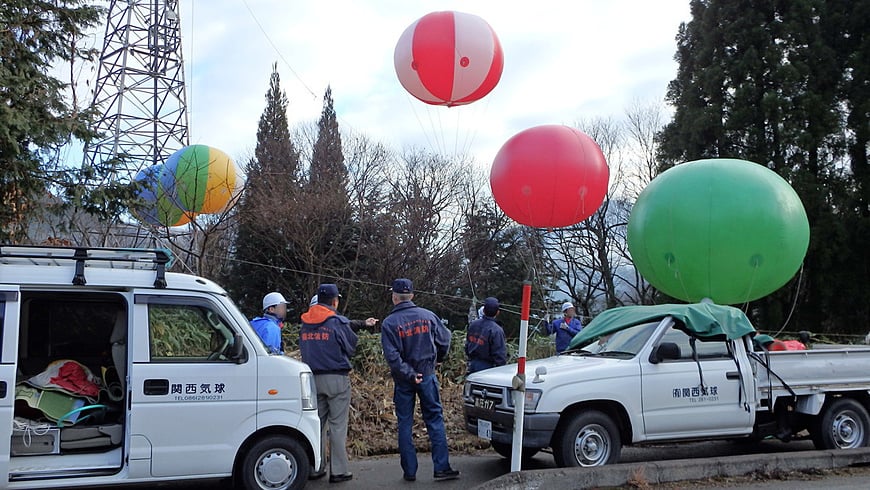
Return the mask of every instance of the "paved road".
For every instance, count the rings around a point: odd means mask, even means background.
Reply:
[[[433,482],[431,458],[427,452],[419,454],[418,480],[413,483],[403,481],[398,455],[351,460],[351,470],[354,474],[354,479],[348,483],[329,484],[327,477],[309,482],[306,488],[315,490],[364,489],[406,488],[411,489],[466,490],[510,472],[510,462],[489,450],[476,455],[451,455],[451,465],[463,472],[459,480]],[[748,454],[763,454],[769,452],[807,451],[814,448],[809,441],[783,443],[772,441],[756,445],[749,445],[726,441],[677,444],[666,444],[623,449],[621,463],[683,459],[695,459],[700,464],[709,459]],[[184,483],[159,485],[166,490],[181,490],[230,489],[229,484],[203,483]],[[535,470],[555,468],[551,454],[540,453],[522,469]],[[665,485],[651,488],[715,488],[715,482],[707,482],[695,487]],[[750,488],[727,485],[721,488]],[[781,488],[802,488],[792,486]],[[751,488],[757,488],[750,482]]]

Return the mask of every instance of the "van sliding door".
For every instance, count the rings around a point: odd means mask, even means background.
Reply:
[[[20,304],[18,286],[2,285],[0,289],[0,343],[0,399],[0,454],[0,477],[4,481],[8,479],[13,421],[18,345],[18,332]]]

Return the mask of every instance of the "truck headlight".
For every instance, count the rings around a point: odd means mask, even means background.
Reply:
[[[535,411],[542,395],[542,390],[528,389],[525,392],[525,411]]]
[[[536,409],[542,395],[542,391],[534,389],[527,389],[525,393],[524,412],[532,412],[536,411]],[[513,399],[513,395],[514,391],[512,389],[510,399],[509,406],[512,407],[514,406]]]
[[[317,409],[316,387],[314,382],[313,373],[309,372],[300,373],[301,401],[301,405],[304,410],[313,410]]]

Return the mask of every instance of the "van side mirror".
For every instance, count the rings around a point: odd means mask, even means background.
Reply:
[[[663,342],[654,348],[650,355],[649,360],[650,364],[657,364],[666,359],[675,360],[680,359],[681,355],[679,346],[673,342]]]
[[[233,339],[233,343],[229,348],[227,354],[228,359],[240,364],[246,360],[245,352],[244,347],[242,340],[241,334],[235,332]]]

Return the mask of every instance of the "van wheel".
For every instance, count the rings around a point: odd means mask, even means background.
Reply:
[[[601,466],[618,462],[622,446],[620,434],[616,425],[610,417],[598,411],[591,410],[579,413],[558,430],[553,446],[554,461],[558,467],[584,467]]]
[[[310,463],[305,451],[296,440],[291,437],[282,435],[273,435],[260,440],[251,447],[246,454],[242,463],[240,476],[237,480],[239,484],[239,488],[245,490],[298,490],[304,487],[308,479]]]
[[[870,433],[870,417],[864,406],[854,399],[846,398],[839,398],[827,405],[816,419],[811,431],[812,439],[815,447],[820,450],[833,449],[849,449],[867,446]]]
[[[505,458],[511,459],[512,455],[512,444],[507,444],[494,441],[490,441],[492,447],[496,453]],[[540,450],[539,448],[523,447],[521,457],[522,461],[530,461]]]

